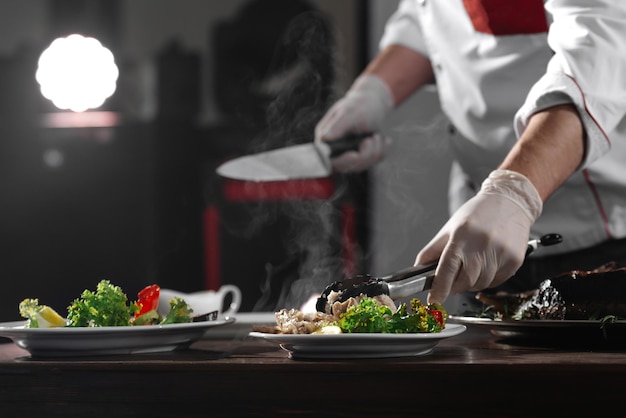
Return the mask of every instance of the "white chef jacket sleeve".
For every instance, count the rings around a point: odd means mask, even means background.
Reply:
[[[417,14],[419,6],[415,0],[402,0],[399,4],[397,9],[394,13],[388,20],[385,26],[385,30],[379,44],[381,50],[392,44],[401,45],[418,52],[428,57],[428,55]]]
[[[575,105],[582,119],[585,128],[587,145],[583,167],[588,165],[610,150],[611,134],[625,118],[626,100],[626,33],[626,1],[604,0],[546,0],[545,6],[553,21],[549,28],[548,42],[554,54],[549,63],[546,73],[531,89],[524,103],[515,116],[515,125],[517,136],[521,135],[525,128],[531,115],[546,108],[563,103],[571,103]]]

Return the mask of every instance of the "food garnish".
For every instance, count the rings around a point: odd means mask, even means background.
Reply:
[[[410,299],[411,311],[410,313],[405,302],[394,312],[387,306],[380,305],[371,298],[363,298],[360,303],[349,307],[346,312],[340,315],[338,325],[344,333],[357,333],[361,332],[372,333],[404,333],[439,332],[444,328],[447,320],[447,314],[442,305],[425,305],[417,298]]]
[[[326,335],[335,334],[341,334],[343,333],[340,327],[336,325],[326,325],[315,331],[311,333],[314,334],[328,334]]]
[[[130,319],[135,313],[139,311],[139,307],[136,302],[131,302],[129,305],[127,296],[120,287],[112,284],[107,280],[102,280],[97,284],[97,288],[95,292],[87,289],[83,291],[80,297],[74,300],[68,308],[68,326],[73,327],[92,327],[115,326],[126,326],[130,325]]]
[[[193,311],[189,306],[181,297],[175,297],[169,301],[171,307],[170,311],[163,320],[160,324],[185,323],[192,322],[193,319],[191,315]]]
[[[67,319],[65,319],[50,307],[45,305],[40,305],[38,299],[24,299],[19,306],[20,315],[27,319],[26,328],[79,327],[130,326],[182,323],[188,323],[194,321],[192,316],[193,310],[182,298],[176,297],[169,302],[172,310],[164,317],[157,312],[160,294],[160,287],[156,285],[147,286],[139,292],[137,301],[129,301],[127,296],[119,286],[113,285],[109,280],[103,280],[98,283],[95,291],[85,289],[79,298],[75,299],[67,309]]]
[[[151,310],[139,316],[138,316],[131,320],[131,325],[137,326],[142,325],[156,325],[162,322],[163,318],[156,310]]]
[[[327,334],[350,333],[432,333],[442,331],[445,327],[448,317],[446,309],[440,304],[424,305],[417,297],[410,300],[410,309],[405,302],[394,310],[385,303],[381,303],[378,299],[362,296],[357,299],[351,297],[343,311],[332,314],[320,312],[304,313],[296,309],[283,309],[275,313],[277,325],[272,327],[262,326],[254,326],[253,330],[262,332],[282,334]]]
[[[154,284],[147,286],[138,293],[138,298],[137,303],[140,309],[135,315],[137,317],[142,315],[150,311],[157,310],[158,308],[160,293],[160,286]]]
[[[63,327],[67,325],[67,321],[53,309],[51,307],[44,305],[39,305],[38,299],[24,299],[19,306],[19,310],[22,317],[27,318],[27,328],[46,328]]]

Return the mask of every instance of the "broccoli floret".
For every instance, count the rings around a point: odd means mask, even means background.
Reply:
[[[338,324],[343,332],[352,333],[384,333],[390,331],[390,325],[388,320],[392,313],[391,309],[386,306],[378,304],[374,299],[369,298],[365,298],[357,305],[350,306],[344,314],[342,314]]]
[[[107,280],[103,280],[98,283],[96,291],[84,290],[80,297],[74,300],[68,308],[68,326],[77,327],[128,326],[134,313],[138,312],[139,308],[136,302],[128,303],[128,298],[121,288],[112,284]]]
[[[24,328],[45,328],[62,327],[66,326],[66,320],[62,317],[52,308],[46,305],[40,305],[38,299],[33,299],[29,298],[22,301],[19,306],[20,315],[28,320]]]
[[[36,314],[43,309],[43,305],[39,305],[38,299],[24,299],[19,305],[19,311],[21,316],[27,319],[26,328],[37,328],[39,327]]]
[[[193,311],[186,302],[186,301],[179,297],[175,297],[169,301],[171,309],[164,319],[160,324],[187,323],[194,321],[191,315]]]

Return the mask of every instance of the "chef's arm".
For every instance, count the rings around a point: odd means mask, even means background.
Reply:
[[[417,52],[404,46],[398,45],[390,45],[380,52],[377,56],[368,66],[365,70],[364,74],[374,75],[380,78],[388,87],[393,97],[395,107],[400,104],[423,86],[434,81],[434,73],[429,59]]]
[[[584,129],[576,108],[572,105],[560,105],[546,109],[535,114],[529,119],[528,125],[521,136],[499,168],[514,171],[522,174],[528,178],[544,201],[582,164],[585,152]]]
[[[352,172],[365,170],[383,158],[386,149],[390,142],[381,131],[383,122],[389,113],[423,85],[432,81],[434,76],[429,60],[422,55],[406,47],[393,44],[382,50],[354,82],[344,96],[330,108],[315,127],[315,141],[332,141],[351,133],[365,133],[372,132],[373,134],[362,141],[358,151],[348,151],[331,160],[335,172]]]
[[[428,297],[428,302],[444,302],[449,295],[469,290],[480,290],[499,285],[511,277],[523,262],[531,226],[541,213],[544,201],[581,165],[585,151],[584,130],[576,109],[570,105],[557,105],[538,112],[531,116],[527,127],[513,148],[498,169],[493,171],[483,183],[477,195],[461,206],[439,232],[417,255],[416,264],[422,264],[440,259],[433,285]]]

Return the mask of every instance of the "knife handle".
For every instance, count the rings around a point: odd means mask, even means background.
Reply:
[[[357,151],[362,141],[366,138],[370,137],[375,134],[372,132],[368,132],[364,133],[357,133],[359,134],[351,133],[347,134],[335,140],[324,141],[330,149],[330,158],[334,158],[339,156],[347,151]]]

